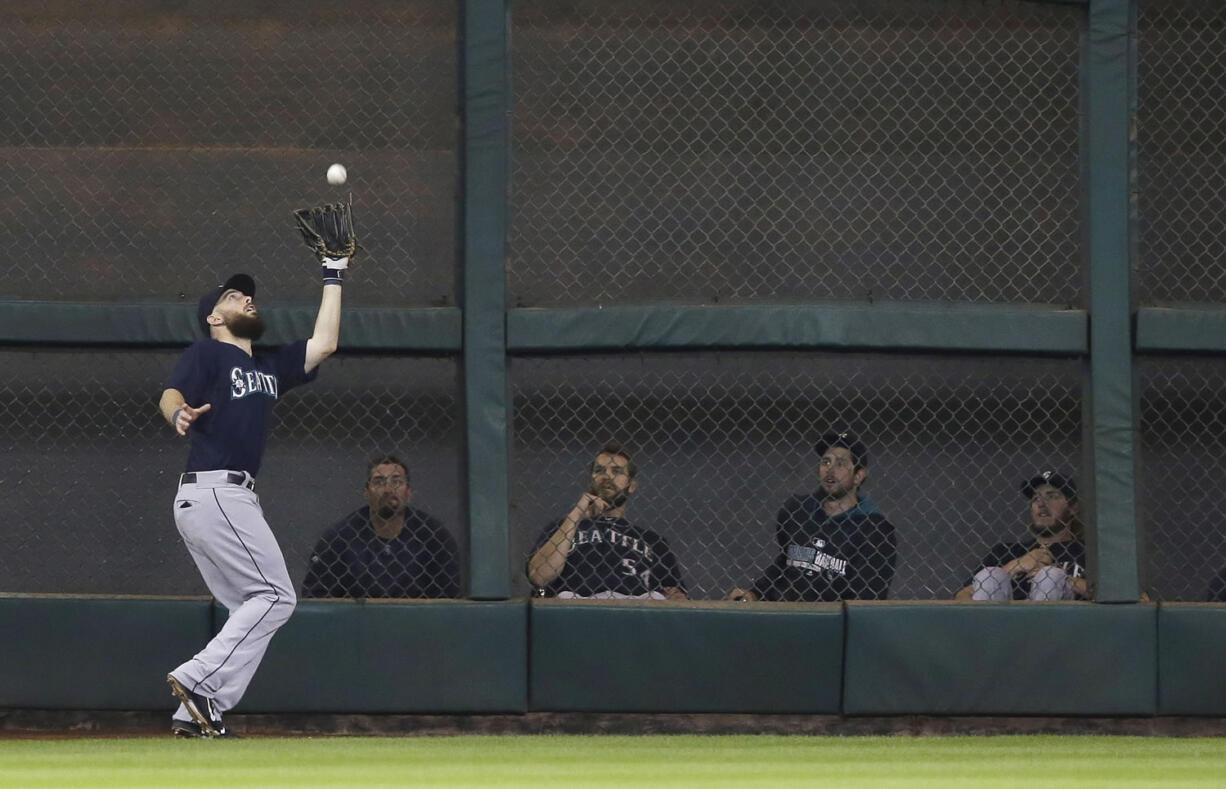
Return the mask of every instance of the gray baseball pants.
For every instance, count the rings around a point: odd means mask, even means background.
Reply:
[[[1038,570],[1031,582],[1029,599],[1037,601],[1066,600],[1077,599],[1071,580],[1066,571],[1058,567],[1049,566]],[[998,567],[986,567],[976,573],[972,582],[973,592],[972,600],[1012,600],[1012,580],[1006,571]]]
[[[245,484],[228,482],[237,474],[249,482],[250,476],[240,472],[213,471],[197,473],[195,482],[181,482],[174,503],[175,523],[211,594],[229,610],[229,618],[215,637],[197,654],[170,673],[188,689],[213,700],[220,712],[233,708],[242,697],[263,656],[272,636],[289,618],[295,606],[296,598],[281,550],[264,517],[257,494]],[[174,717],[185,719],[189,717],[181,705]]]

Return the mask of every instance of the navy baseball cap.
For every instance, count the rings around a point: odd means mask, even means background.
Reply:
[[[1021,491],[1026,498],[1032,498],[1036,489],[1044,485],[1049,485],[1061,491],[1066,497],[1071,499],[1077,497],[1077,487],[1075,482],[1071,477],[1052,471],[1043,471],[1022,484]]]
[[[198,323],[206,337],[210,337],[210,327],[206,319],[213,311],[222,294],[229,290],[236,290],[251,298],[255,296],[255,284],[253,279],[249,274],[233,274],[222,284],[204,294],[199,300],[197,313]]]
[[[832,431],[822,435],[815,445],[815,449],[818,455],[822,456],[831,449],[841,447],[848,450],[857,466],[866,468],[868,464],[868,452],[863,443],[853,434],[847,431],[839,432]]]

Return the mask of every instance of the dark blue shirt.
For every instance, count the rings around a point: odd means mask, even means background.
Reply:
[[[405,508],[404,529],[392,539],[379,538],[371,524],[369,507],[362,507],[325,532],[312,552],[301,596],[305,598],[331,597],[338,598],[452,598],[460,595],[459,553],[454,538],[438,521],[421,510]]]
[[[574,542],[561,574],[543,588],[546,596],[555,596],[562,592],[588,597],[604,592],[611,592],[632,596],[640,596],[662,591],[666,587],[684,588],[679,564],[664,539],[651,530],[634,527],[624,518],[600,516],[592,519],[586,519],[577,524]],[[562,524],[560,519],[546,527],[535,543],[532,554],[545,545]]]
[[[212,407],[194,422],[188,432],[191,443],[185,471],[231,470],[245,471],[255,477],[259,471],[273,407],[278,397],[293,387],[315,379],[318,369],[304,373],[306,341],[302,340],[270,352],[250,356],[238,346],[207,338],[190,345],[180,358],[167,385],[181,392],[187,404],[195,408],[209,402]]]
[[[774,601],[831,602],[852,599],[885,599],[895,570],[897,547],[894,527],[866,496],[860,495],[858,505],[835,516],[828,516],[823,507],[823,499],[816,495],[797,495],[788,499],[777,514],[776,537],[781,551],[775,561],[752,587],[760,599]]]

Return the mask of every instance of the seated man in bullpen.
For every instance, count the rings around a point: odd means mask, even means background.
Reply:
[[[1051,471],[1045,471],[1022,483],[1021,491],[1030,502],[1029,511],[1030,522],[1028,540],[994,545],[965,587],[955,595],[955,600],[1072,600],[1089,598],[1085,576],[1086,554],[1078,512],[1077,488],[1074,479]]]
[[[620,444],[608,443],[598,452],[591,466],[589,486],[565,517],[547,526],[535,543],[527,565],[527,575],[539,595],[563,598],[642,598],[659,600],[687,599],[678,563],[664,539],[653,531],[631,525],[626,516],[627,504],[638,488],[637,467]]]
[[[895,528],[860,489],[868,476],[868,451],[851,432],[830,432],[822,436],[814,448],[820,459],[817,492],[793,495],[777,513],[776,536],[781,551],[775,560],[749,589],[734,588],[727,599],[746,601],[834,601],[854,599],[885,599],[895,570],[897,549]]]
[[[423,511],[407,506],[413,494],[408,466],[396,456],[386,455],[373,459],[368,465],[364,494],[367,504],[327,529],[313,550],[301,594],[303,598],[333,597],[374,598],[446,598],[459,596],[460,590],[459,555],[454,538],[438,521]]]

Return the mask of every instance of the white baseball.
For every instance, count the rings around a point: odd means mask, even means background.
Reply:
[[[327,182],[331,185],[340,185],[345,183],[347,179],[347,170],[342,164],[334,163],[328,168],[326,176]]]

